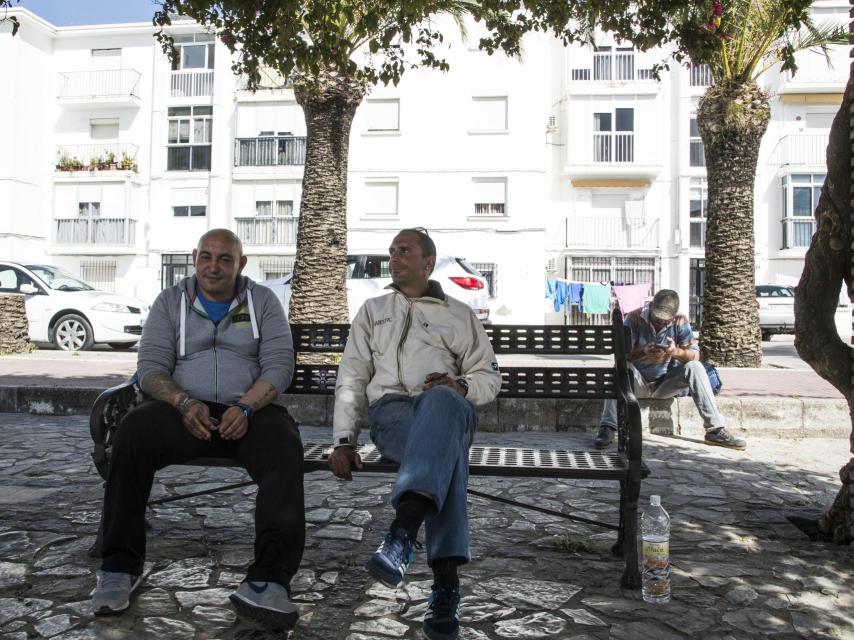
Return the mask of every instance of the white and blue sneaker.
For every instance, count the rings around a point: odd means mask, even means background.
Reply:
[[[289,630],[294,627],[299,617],[298,609],[290,600],[287,590],[281,585],[274,582],[252,581],[247,580],[240,584],[237,590],[229,597],[237,612],[248,619],[267,627],[278,630]]]
[[[400,528],[393,533],[386,534],[384,541],[366,563],[366,569],[373,577],[392,589],[402,582],[406,571],[413,558],[413,549],[418,543],[411,540],[409,533],[406,529]]]

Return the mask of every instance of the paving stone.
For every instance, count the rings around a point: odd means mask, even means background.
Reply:
[[[170,640],[193,640],[195,633],[195,629],[193,625],[187,622],[170,618],[156,617],[147,617],[142,619],[145,635],[153,638],[162,639],[167,638]]]
[[[168,567],[161,571],[155,572],[148,576],[147,580],[151,585],[169,588],[177,588],[188,589],[199,588],[208,586],[212,571],[210,561],[206,558],[190,558],[171,563]]]
[[[769,635],[789,632],[793,630],[792,625],[787,621],[781,618],[775,613],[768,612],[764,610],[755,608],[749,608],[724,613],[722,617],[723,621],[743,632],[750,634],[756,634]]]
[[[538,612],[520,619],[504,620],[495,623],[495,633],[501,637],[527,639],[555,637],[560,635],[568,625],[566,621],[548,612]]]
[[[731,590],[725,594],[725,598],[732,604],[736,606],[745,606],[751,603],[758,598],[757,592],[752,588],[746,585],[742,585]]]
[[[232,589],[213,588],[194,591],[179,591],[175,592],[175,596],[179,604],[182,608],[193,608],[199,605],[221,606],[225,606],[229,604],[229,596],[232,592]]]
[[[229,628],[235,623],[237,616],[234,610],[229,607],[201,605],[192,608],[193,624],[196,626],[205,629],[225,629]]]
[[[36,612],[46,609],[53,606],[53,602],[49,600],[30,598],[0,598],[0,625],[5,624],[11,620],[31,615]]]
[[[510,607],[490,602],[482,602],[469,597],[463,599],[460,607],[459,616],[460,621],[468,623],[476,622],[493,621],[499,620],[514,615],[517,611],[514,607]]]
[[[539,580],[532,580],[510,577],[490,579],[478,585],[478,590],[486,593],[508,605],[523,609],[555,609],[559,607],[581,591],[581,587],[572,584]]]
[[[67,630],[76,623],[71,618],[68,614],[60,614],[44,618],[38,621],[34,626],[36,630],[41,636],[46,638],[54,636]]]
[[[313,533],[314,537],[339,540],[361,541],[364,533],[362,528],[348,525],[336,525],[332,524],[322,528]]]
[[[403,611],[405,603],[387,599],[378,599],[366,602],[360,605],[354,610],[354,614],[358,616],[371,618],[376,617],[380,617]]]
[[[352,623],[350,627],[350,631],[361,632],[369,634],[396,637],[402,637],[407,633],[409,629],[408,625],[399,622],[391,618],[383,617],[366,620],[362,620]]]
[[[616,622],[609,628],[609,640],[650,640],[654,638],[656,640],[682,640],[685,636],[667,630],[660,625],[653,622]]]
[[[0,589],[5,588],[10,588],[20,586],[25,583],[25,578],[27,571],[27,565],[18,563],[8,562],[0,562]]]
[[[177,606],[169,591],[159,588],[144,590],[135,598],[135,609],[150,616],[170,616],[177,612]],[[91,604],[88,611],[91,612]]]
[[[292,578],[290,584],[291,592],[295,592],[306,591],[312,588],[316,581],[315,578],[315,571],[310,569],[300,569]]]
[[[585,609],[561,609],[561,612],[568,616],[576,624],[595,626],[607,626],[607,623]]]

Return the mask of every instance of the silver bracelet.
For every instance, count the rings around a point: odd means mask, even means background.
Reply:
[[[189,404],[189,403],[193,401],[189,394],[185,392],[183,398],[179,402],[176,407],[182,414]]]

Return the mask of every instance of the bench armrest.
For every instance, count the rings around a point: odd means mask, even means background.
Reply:
[[[109,459],[109,449],[113,434],[126,413],[140,402],[140,398],[137,375],[135,374],[125,382],[110,388],[101,393],[96,400],[91,410],[89,419],[90,435],[95,446],[92,455],[94,464],[102,478],[106,479]]]

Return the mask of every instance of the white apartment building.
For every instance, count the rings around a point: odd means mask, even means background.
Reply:
[[[701,143],[692,118],[709,78],[702,68],[673,67],[656,81],[649,72],[664,52],[639,53],[602,35],[594,48],[562,45],[542,34],[527,36],[521,61],[478,51],[476,30],[463,42],[447,24],[449,73],[422,70],[406,73],[399,87],[375,87],[358,110],[351,134],[348,191],[349,252],[383,252],[398,228],[427,226],[441,253],[463,256],[490,277],[492,321],[522,323],[562,322],[569,318],[548,311],[542,295],[545,276],[582,281],[647,282],[677,289],[696,313],[702,284],[705,176]],[[162,53],[149,23],[57,28],[23,9],[14,9],[22,28],[13,39],[8,23],[1,26],[0,119],[5,125],[0,154],[0,256],[7,260],[54,263],[100,287],[148,299],[192,270],[189,255],[198,236],[208,228],[229,227],[241,237],[249,260],[245,273],[256,280],[274,277],[292,269],[307,132],[301,110],[282,78],[266,77],[267,87],[251,94],[231,72],[229,51],[192,22],[177,22],[172,29],[182,55],[174,65]],[[841,47],[829,72],[820,56],[808,53],[796,78],[772,73],[764,80],[773,97],[772,121],[763,143],[756,185],[757,282],[796,284],[814,223],[815,188],[823,179],[823,148],[847,79],[847,51]],[[813,7],[818,18],[847,19],[847,3],[820,1]]]

